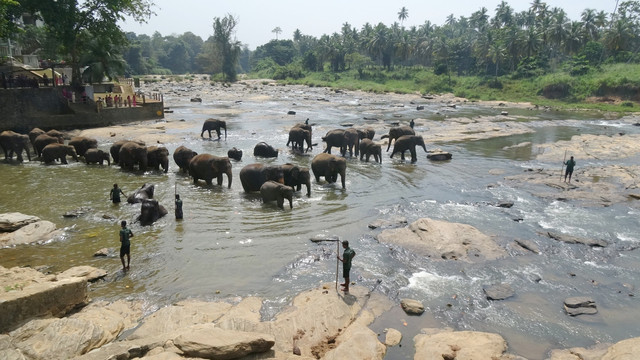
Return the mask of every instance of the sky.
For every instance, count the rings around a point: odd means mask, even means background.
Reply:
[[[312,1],[278,0],[229,0],[225,1],[205,0],[152,0],[156,5],[152,8],[156,14],[145,24],[140,25],[131,19],[120,24],[123,30],[150,35],[157,31],[163,36],[180,35],[189,31],[199,36],[204,40],[213,35],[213,19],[231,14],[237,19],[236,40],[248,45],[251,50],[276,38],[272,30],[279,26],[282,30],[277,39],[292,39],[292,35],[297,28],[305,35],[320,36],[340,31],[345,21],[360,31],[365,22],[375,25],[381,22],[388,26],[398,21],[398,13],[403,6],[408,10],[408,17],[403,24],[406,28],[422,25],[427,20],[436,25],[442,25],[451,13],[457,18],[461,16],[468,17],[483,6],[487,8],[491,18],[495,15],[495,9],[502,0],[444,0],[436,1],[414,0],[397,1],[389,0],[321,0]],[[543,0],[550,8],[557,7],[564,9],[571,20],[580,20],[582,11],[588,8],[613,13],[617,0]],[[516,12],[524,11],[529,8],[533,0],[506,0],[507,4]]]

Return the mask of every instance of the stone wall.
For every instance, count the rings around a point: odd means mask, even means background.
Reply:
[[[44,130],[53,129],[65,130],[69,129],[99,127],[144,120],[159,119],[164,118],[164,109],[163,102],[148,102],[143,105],[139,102],[138,107],[106,108],[98,112],[95,102],[90,102],[86,104],[80,103],[69,103],[62,95],[62,87],[55,88],[38,88],[0,89],[0,107],[2,114],[0,118],[0,130],[11,130],[26,133],[36,126]]]

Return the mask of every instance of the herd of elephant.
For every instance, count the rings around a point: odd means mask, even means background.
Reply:
[[[124,169],[145,171],[150,168],[167,172],[169,167],[169,150],[162,146],[146,146],[143,142],[126,140],[117,141],[111,147],[109,153],[99,149],[97,140],[85,137],[72,137],[65,145],[64,134],[56,130],[44,131],[35,127],[28,135],[7,131],[0,132],[0,146],[4,150],[5,159],[12,159],[15,154],[18,161],[23,161],[22,155],[25,151],[30,161],[29,144],[33,148],[33,152],[45,163],[59,162],[67,165],[66,157],[70,156],[77,161],[82,156],[87,164],[98,163],[111,165],[110,159]],[[373,142],[375,130],[371,128],[358,129],[351,128],[330,130],[322,139],[326,144],[326,149],[311,160],[311,169],[317,182],[322,176],[328,183],[335,183],[340,175],[342,188],[345,190],[346,154],[360,156],[360,160],[373,156],[376,162],[382,162],[382,146]],[[244,165],[239,174],[242,185],[245,192],[260,192],[264,202],[276,201],[278,207],[283,208],[286,199],[291,209],[293,193],[301,190],[302,185],[306,186],[308,196],[310,196],[310,172],[308,168],[287,163],[283,165],[266,165],[259,163]],[[223,184],[223,174],[227,175],[229,189],[232,182],[232,170],[231,159],[241,161],[243,151],[234,147],[228,151],[226,158],[209,154],[199,154],[184,146],[180,146],[173,152],[173,159],[183,173],[188,173],[196,184],[202,179],[210,186],[216,177],[218,186]],[[395,139],[395,144],[391,157],[399,152],[403,160],[405,151],[410,151],[413,163],[417,160],[415,146],[421,146],[427,151],[423,138],[416,135],[412,127],[408,126],[392,127],[387,135],[383,135],[382,139],[389,138],[388,150]],[[287,147],[291,144],[293,150],[304,152],[312,150],[312,127],[308,122],[296,124],[290,129]],[[222,128],[226,138],[226,121],[208,118],[203,125],[201,138],[207,130],[211,139],[211,131],[215,130],[220,140]],[[254,148],[254,157],[277,157],[278,150],[261,141]],[[342,156],[331,155],[332,147],[338,147]]]

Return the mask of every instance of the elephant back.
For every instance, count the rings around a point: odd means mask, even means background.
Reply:
[[[42,152],[45,147],[50,144],[60,144],[58,138],[50,136],[51,135],[46,134],[42,134],[38,136],[37,136],[34,141],[34,151],[35,149],[37,155],[40,156],[42,155]]]
[[[31,130],[28,135],[31,143],[35,151],[35,139],[40,135],[45,134],[45,131],[41,129],[36,127]]]
[[[271,180],[282,183],[284,182],[284,177],[283,170],[278,166],[268,166],[258,163],[250,164],[242,168],[239,175],[243,188],[245,192],[252,192],[259,191],[261,186],[267,181]]]
[[[96,139],[84,137],[72,137],[68,144],[75,148],[76,153],[80,156],[84,156],[87,150],[91,148],[97,148],[98,144]]]
[[[119,152],[122,146],[123,145],[128,142],[134,142],[142,146],[143,146],[147,145],[143,142],[141,141],[125,140],[120,140],[115,142],[110,148],[110,153],[113,159],[115,164],[119,163]]]
[[[189,165],[190,160],[198,154],[194,151],[182,145],[175,149],[173,154],[173,158],[175,162],[179,167],[183,171],[188,171]]]

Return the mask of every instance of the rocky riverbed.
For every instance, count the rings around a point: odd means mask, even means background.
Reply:
[[[18,359],[85,358],[149,358],[153,359],[194,358],[265,358],[382,359],[400,346],[409,347],[415,359],[445,358],[454,359],[523,359],[511,351],[504,334],[448,329],[423,328],[416,333],[401,323],[374,333],[371,324],[377,319],[395,315],[401,306],[390,297],[362,286],[353,286],[351,295],[336,292],[333,284],[311,285],[274,316],[265,316],[265,299],[258,297],[229,298],[213,301],[186,299],[157,309],[141,300],[92,301],[82,289],[99,283],[101,270],[73,269],[75,275],[51,274],[26,268],[2,268],[0,306],[2,318],[13,309],[38,309],[4,326],[0,341],[0,358]],[[306,103],[326,103],[357,107],[359,102],[393,104],[399,110],[428,105],[429,112],[417,112],[413,118],[418,133],[431,145],[468,142],[533,133],[541,126],[541,122],[516,113],[533,108],[532,104],[474,103],[448,95],[425,98],[417,94],[375,94],[318,89],[308,92],[304,86],[281,86],[268,80],[246,80],[227,86],[212,84],[198,76],[193,81],[173,82],[162,80],[144,85],[143,90],[164,92],[167,108],[178,110],[189,99],[199,97],[203,102],[220,101],[225,105],[194,109],[204,117],[224,117],[242,112],[241,103],[292,98],[281,112],[294,111],[304,115]],[[605,207],[622,204],[632,209],[638,209],[638,166],[628,159],[639,158],[638,135],[612,131],[605,135],[578,134],[567,140],[536,144],[530,153],[537,154],[527,163],[522,164],[521,174],[504,176],[500,184],[489,184],[488,188],[507,185],[528,190],[537,198],[570,203],[577,207]],[[433,219],[425,216],[414,221],[391,221],[386,217],[377,225],[376,242],[436,261],[477,264],[505,261],[516,256],[534,256],[549,250],[527,240],[509,239],[483,232],[470,225]],[[194,124],[186,121],[177,113],[167,113],[166,120],[75,131],[68,134],[94,137],[101,143],[127,139],[143,140],[148,144],[179,143]],[[620,359],[639,350],[640,339],[632,338],[613,344],[607,343],[588,348],[555,349],[544,354],[547,359]],[[384,134],[389,124],[407,124],[406,117],[389,118],[386,107],[367,106],[360,113],[379,134]],[[40,288],[49,291],[62,284],[74,289],[67,305],[48,309],[47,295],[26,300]],[[550,233],[544,235],[559,243],[599,248],[608,246],[597,239]],[[566,152],[576,157],[577,165],[571,183],[560,181],[561,162]],[[603,305],[590,299],[576,302],[568,297],[556,307],[579,308],[583,304],[592,313]],[[22,226],[6,227],[3,246],[31,241],[16,233]],[[476,106],[486,109],[482,115],[466,116],[462,108]],[[616,124],[637,124],[637,115],[614,120]],[[491,302],[503,297],[492,292],[496,287],[486,287]],[[628,160],[620,165],[604,163],[602,159]],[[501,284],[500,294],[511,294],[508,284]],[[635,295],[631,285],[622,289],[625,294]],[[341,95],[357,100],[344,104]],[[34,236],[34,243],[43,241],[42,235]],[[428,309],[419,317],[426,317],[432,309]],[[525,148],[532,145],[523,143],[515,146]],[[558,120],[568,125],[575,120]],[[455,298],[449,305],[456,306]]]

